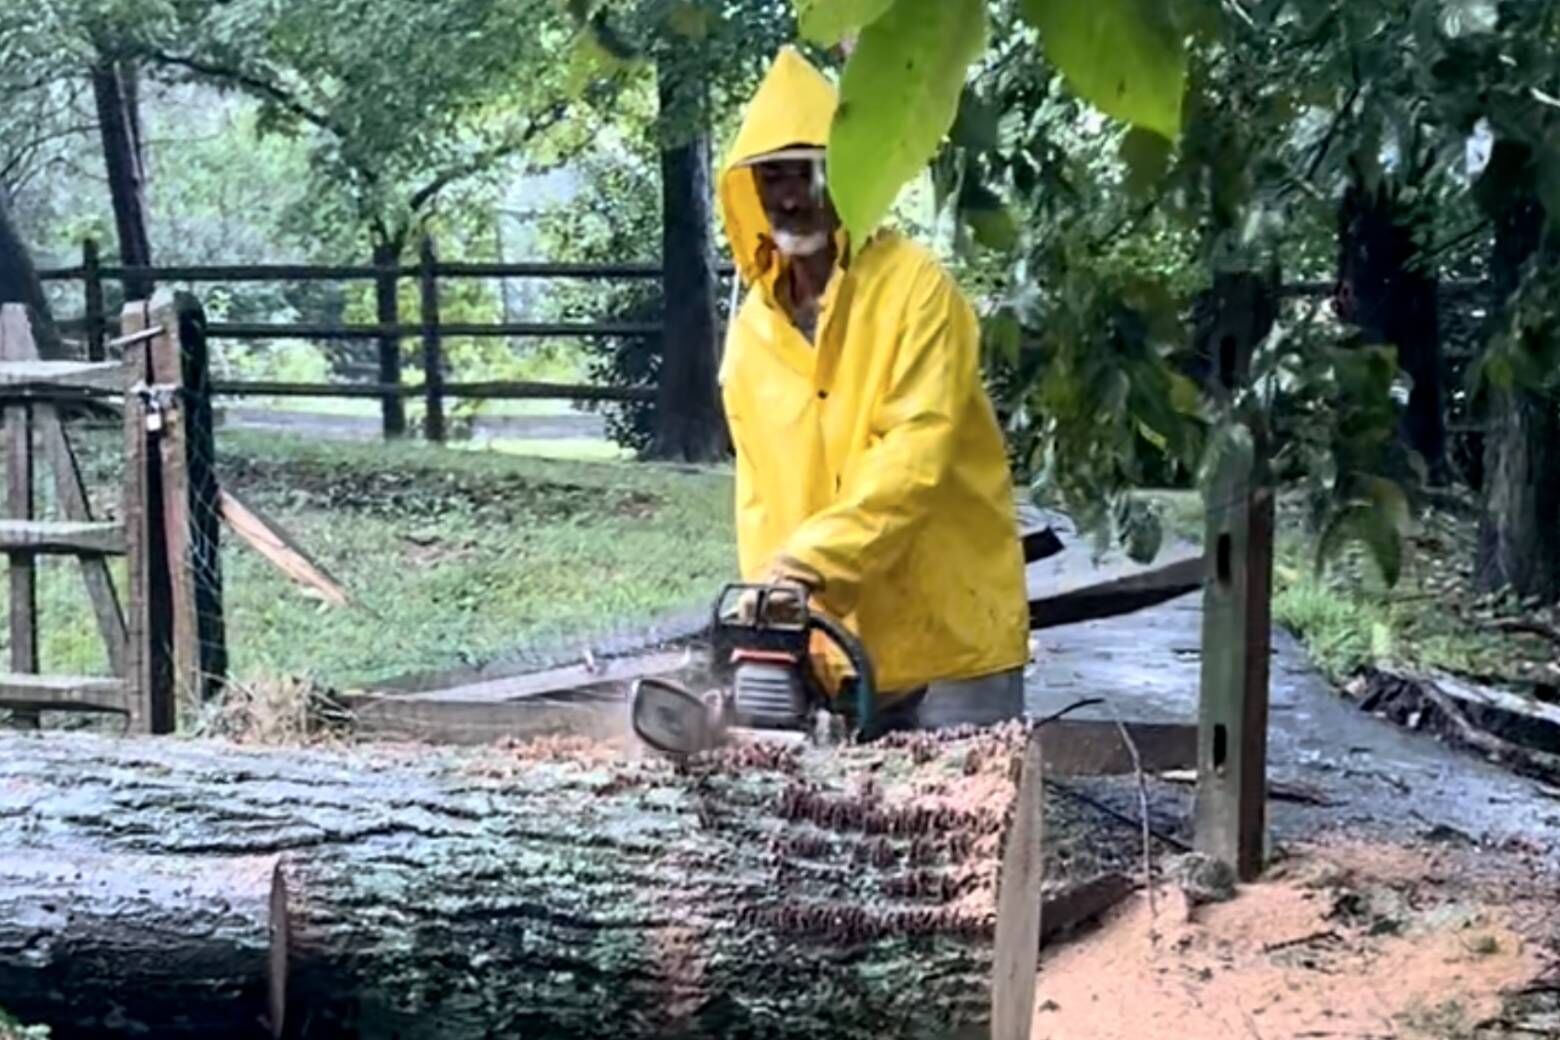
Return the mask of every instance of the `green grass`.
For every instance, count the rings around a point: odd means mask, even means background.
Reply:
[[[248,398],[242,403],[246,407],[311,414],[379,419],[381,407],[379,400],[366,398],[284,398]],[[553,400],[495,400],[483,403],[478,414],[487,418],[510,417],[544,417],[572,414],[574,410],[569,402]],[[415,402],[408,402],[408,412],[420,412],[420,406]]]
[[[488,451],[528,457],[560,460],[609,462],[630,460],[632,453],[608,440],[589,438],[563,438],[541,439],[492,438],[476,442],[452,442],[450,446],[459,449],[475,451]]]
[[[458,667],[524,652],[583,647],[589,637],[640,625],[670,611],[702,606],[735,571],[729,477],[640,464],[546,459],[489,451],[437,449],[420,444],[334,443],[234,432],[218,436],[221,480],[280,523],[349,590],[353,603],[338,609],[312,598],[225,531],[222,557],[230,669],[242,681],[294,676],[341,688],[417,670]],[[41,660],[45,670],[100,673],[106,668],[81,584],[71,561],[50,561],[39,577]],[[107,509],[112,507],[114,462],[86,467]]]

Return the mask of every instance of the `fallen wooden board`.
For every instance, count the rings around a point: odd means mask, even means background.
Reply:
[[[314,589],[328,602],[338,606],[345,606],[350,602],[345,588],[277,523],[264,516],[260,511],[226,487],[219,491],[219,506],[222,517],[242,540],[295,582]]]
[[[1028,564],[1045,560],[1064,551],[1064,545],[1052,527],[1042,528],[1024,533],[1021,537],[1024,562]]]
[[[564,693],[588,687],[631,682],[636,679],[670,674],[681,670],[690,663],[690,655],[685,651],[665,651],[650,654],[608,659],[597,662],[594,668],[584,663],[445,689],[395,695],[403,701],[444,701],[474,703],[498,703]]]
[[[1042,947],[1055,940],[1064,937],[1080,926],[1097,917],[1117,905],[1135,890],[1137,884],[1122,873],[1109,873],[1091,879],[1049,896],[1044,900],[1041,916],[1042,925],[1040,939]]]
[[[408,697],[403,695],[347,695],[341,699],[352,715],[355,734],[381,740],[410,740],[457,746],[487,745],[502,740],[524,740],[547,736],[573,736],[607,740],[627,731],[627,708],[619,692],[593,694],[577,692],[559,696],[542,696],[515,701],[490,702]]]
[[[1031,600],[1029,604],[1031,631],[1128,614],[1174,599],[1200,589],[1203,584],[1206,564],[1202,555],[1178,560],[1150,570]]]
[[[1130,775],[1135,773],[1134,760],[1116,722],[1112,720],[1060,719],[1040,727],[1043,741],[1046,773],[1053,776],[1091,776]],[[1149,773],[1196,767],[1198,731],[1196,725],[1128,722],[1125,726],[1138,751],[1144,772]]]
[[[1304,785],[1269,779],[1267,786],[1267,795],[1270,800],[1325,807],[1334,807],[1343,804],[1320,790]],[[1186,785],[1195,785],[1197,778],[1195,768],[1187,768],[1157,772],[1157,779],[1165,782]]]
[[[548,654],[545,665],[532,660],[496,659],[480,664],[408,673],[378,681],[372,686],[376,693],[428,693],[536,675],[559,668],[572,667],[580,663],[586,651],[599,660],[642,656],[685,646],[708,638],[711,610],[705,606],[685,610],[649,623],[635,631],[591,638],[584,647],[561,645]]]

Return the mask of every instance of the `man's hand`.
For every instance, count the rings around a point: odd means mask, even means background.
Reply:
[[[811,580],[784,566],[778,564],[771,567],[760,583],[771,589],[777,588],[794,592],[796,603],[804,605],[809,603],[815,591],[815,586]],[[756,621],[761,589],[748,589],[739,598],[737,612],[740,623],[752,624]]]

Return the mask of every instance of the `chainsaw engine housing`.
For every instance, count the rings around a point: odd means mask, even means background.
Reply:
[[[804,682],[800,661],[783,654],[739,654],[734,669],[732,683],[732,722],[737,726],[756,729],[805,729],[808,724],[809,697]]]

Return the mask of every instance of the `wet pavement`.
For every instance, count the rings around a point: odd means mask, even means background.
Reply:
[[[382,421],[377,415],[348,415],[241,406],[223,406],[220,423],[224,429],[303,435],[333,440],[366,441],[383,440]],[[557,414],[521,416],[478,416],[472,423],[472,438],[476,440],[498,439],[541,440],[604,439],[606,427],[603,415],[584,412],[562,412]]]
[[[1359,711],[1311,666],[1301,645],[1286,631],[1274,629],[1269,734],[1269,780],[1293,786],[1327,804],[1315,805],[1270,798],[1269,817],[1274,842],[1300,840],[1339,830],[1380,838],[1427,837],[1525,848],[1560,866],[1560,798],[1541,785],[1468,753]],[[1087,697],[1106,697],[1107,705],[1080,710],[1070,717],[1195,723],[1200,669],[1200,592],[1130,615],[1044,630],[1035,634],[1035,660],[1028,679],[1026,705],[1030,717],[1040,717]],[[1057,592],[1140,569],[1117,555],[1095,563],[1063,517],[1048,517],[1070,549],[1030,567],[1030,594]],[[1156,827],[1185,840],[1191,839],[1192,788],[1188,785],[1151,783],[1151,816]],[[1135,783],[1114,779],[1071,783],[1123,813],[1138,817]],[[1196,554],[1196,546],[1166,546],[1156,563]]]

